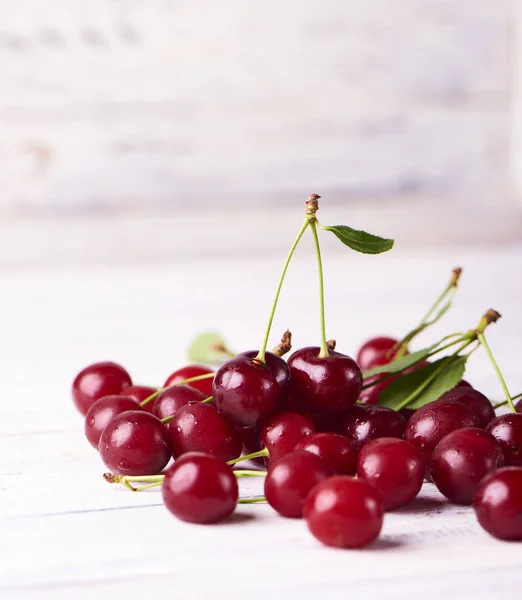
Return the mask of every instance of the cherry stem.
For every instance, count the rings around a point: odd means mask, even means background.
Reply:
[[[234,470],[233,473],[234,473],[236,477],[240,478],[245,477],[266,477],[267,474],[266,471],[252,470],[246,470],[240,469],[242,470]]]
[[[500,408],[508,404],[508,402],[507,400],[503,400],[503,401],[493,404],[493,408],[496,410],[498,408]],[[512,400],[514,401],[520,399],[522,399],[522,393],[520,393],[513,396],[512,395]]]
[[[148,404],[152,401],[162,392],[175,386],[180,385],[184,385],[192,383],[198,381],[205,380],[210,378],[214,378],[216,372],[196,376],[177,382],[171,386],[159,388],[153,393],[142,401],[140,404],[142,407]]]
[[[266,498],[263,496],[258,496],[260,497],[244,498],[240,498],[238,501],[239,504],[251,504],[255,503],[266,502]]]
[[[233,465],[239,462],[240,462],[260,457],[270,457],[269,452],[266,448],[259,451],[233,459],[227,462],[228,465]]]
[[[509,405],[511,412],[516,412],[512,397],[511,397],[505,381],[503,376],[497,363],[494,357],[483,333],[477,330],[477,337],[484,349],[496,373],[502,388],[505,394],[507,403]]]
[[[322,262],[320,247],[317,231],[317,225],[315,219],[310,223],[315,245],[319,277],[320,305],[321,340],[319,358],[327,358],[329,355],[326,336],[325,315],[324,290],[324,280]]]

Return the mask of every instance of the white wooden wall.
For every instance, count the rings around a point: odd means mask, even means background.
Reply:
[[[249,0],[81,0],[0,0],[0,215],[83,214],[85,210],[148,210],[185,202],[236,203],[268,197],[275,201],[318,190],[338,199],[412,194],[488,198],[503,190],[508,177],[509,131],[511,0]]]

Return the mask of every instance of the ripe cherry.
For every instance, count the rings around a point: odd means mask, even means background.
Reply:
[[[131,377],[124,368],[117,364],[112,362],[99,362],[88,366],[78,373],[73,382],[72,387],[72,394],[73,400],[78,410],[85,416],[92,404],[101,397],[114,394],[118,394],[128,387],[132,385]]]
[[[292,383],[292,391],[298,398],[302,406],[302,411],[322,415],[336,415],[340,414],[353,405],[359,397],[362,385],[362,374],[356,362],[351,358],[339,352],[331,351],[327,357],[323,358],[319,356],[320,351],[319,347],[305,347],[293,353],[288,362],[290,368]]]
[[[192,378],[213,373],[213,370],[205,366],[195,364],[193,365],[188,365],[175,371],[168,377],[163,386],[165,389],[179,382]],[[191,382],[189,385],[205,394],[205,397],[212,395],[212,378],[209,378],[198,381]]]
[[[167,464],[171,457],[170,447],[166,429],[159,419],[144,410],[133,410],[117,414],[108,424],[102,432],[99,442],[99,449],[102,460],[112,472],[124,475],[150,475],[159,473]]]
[[[167,509],[179,519],[193,523],[206,524],[218,522],[230,516],[233,512],[237,504],[239,494],[237,480],[230,467],[223,461],[215,456],[197,452],[193,452],[182,455],[167,471],[162,486],[163,500]]]
[[[251,454],[260,451],[263,447],[260,436],[260,432],[256,428],[246,427],[234,427],[240,436],[243,444],[243,449],[245,454]],[[264,466],[268,463],[265,457],[258,457],[250,460],[260,466]]]
[[[495,417],[495,412],[491,403],[485,395],[478,391],[470,387],[462,386],[458,386],[445,394],[439,399],[447,401],[456,401],[461,403],[468,407],[477,417],[481,428],[485,428]]]
[[[269,367],[268,362],[264,365],[253,358],[242,355],[238,355],[223,364],[217,371],[213,384],[213,398],[215,407],[233,424],[239,426],[260,428],[274,416],[282,407],[287,399],[273,369]]]
[[[306,498],[312,488],[318,483],[330,476],[330,472],[326,465],[314,454],[304,451],[294,451],[271,463],[265,480],[264,493],[267,501],[280,515],[291,518],[300,518]]]
[[[381,336],[370,339],[362,345],[357,354],[356,361],[362,371],[368,370],[375,367],[389,363],[394,359],[396,352],[392,352],[392,349],[398,344],[399,340],[389,337]]]
[[[406,426],[404,438],[415,445],[419,451],[426,465],[428,465],[435,447],[443,437],[452,431],[466,427],[479,427],[478,417],[466,406],[458,402],[439,399],[425,405],[417,410],[410,418]]]
[[[360,548],[369,544],[377,538],[382,528],[384,512],[382,502],[377,491],[367,483],[348,476],[335,476],[321,482],[312,489],[306,501],[303,515],[310,531],[317,539],[328,546],[348,548]]]
[[[522,541],[522,467],[504,467],[493,472],[484,477],[478,486],[473,503],[477,519],[482,527],[493,536],[501,540]]]
[[[283,411],[274,417],[265,425],[261,431],[261,440],[264,447],[268,449],[271,462],[292,451],[297,443],[303,438],[315,432],[315,428],[311,419],[304,415],[288,411]]]
[[[212,405],[198,402],[183,406],[175,413],[173,419],[168,425],[168,433],[174,458],[186,453],[196,451],[213,455],[224,461],[231,460],[240,456],[243,446],[241,437],[238,431],[222,417]]]
[[[297,443],[294,449],[307,451],[312,453],[319,457],[322,461],[330,470],[333,475],[354,475],[356,471],[357,455],[355,448],[344,436],[334,433],[316,433],[307,436]]]
[[[150,396],[158,390],[153,387],[147,386],[137,385],[133,385],[126,388],[122,391],[120,395],[130,396],[136,400],[136,402],[141,403]],[[152,401],[143,406],[143,409],[149,412],[153,412],[152,411],[153,402]]]
[[[478,485],[484,476],[504,465],[504,456],[501,446],[490,433],[478,428],[462,428],[454,431],[445,436],[434,449],[429,466],[431,478],[441,493],[452,502],[465,505],[472,503]]]
[[[403,436],[406,423],[405,419],[397,412],[391,409],[377,406],[358,404],[345,413],[341,418],[338,425],[338,432],[346,437],[354,446],[358,453],[363,446],[371,440],[383,437],[389,437],[400,438]]]
[[[392,438],[379,438],[371,441],[364,446],[358,455],[357,464],[357,474],[358,478],[370,484],[379,494],[382,500],[384,509],[390,511],[399,508],[408,504],[418,495],[424,479],[425,465],[417,448],[410,443],[400,439]]]
[[[286,361],[272,352],[265,352],[265,361],[268,368],[273,374],[280,388],[282,395],[287,399],[291,390],[290,370]],[[257,351],[247,351],[240,354],[243,356],[253,359],[257,357],[258,353]]]
[[[473,386],[467,381],[463,379],[457,384],[456,388],[457,387],[464,387],[473,389]]]
[[[141,410],[141,408],[136,400],[130,396],[118,395],[108,395],[97,400],[90,408],[87,413],[85,420],[85,435],[92,446],[97,449],[100,437],[105,428],[115,415],[130,410]]]
[[[522,414],[518,413],[509,413],[495,418],[488,426],[486,430],[494,436],[502,447],[504,453],[506,465],[522,466]]]
[[[203,392],[188,385],[174,385],[161,392],[152,403],[152,408],[151,412],[160,419],[174,415],[181,407],[193,402],[200,402],[208,397]]]

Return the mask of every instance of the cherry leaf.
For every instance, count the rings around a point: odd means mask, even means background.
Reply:
[[[220,334],[213,332],[203,332],[194,339],[190,345],[187,354],[188,361],[199,363],[221,364],[231,355],[226,346],[225,340]]]
[[[425,348],[404,356],[389,363],[367,370],[363,372],[363,378],[366,379],[375,375],[399,372],[429,357],[430,353],[439,345],[438,343],[426,348]]]
[[[343,244],[358,252],[366,254],[379,254],[390,250],[394,244],[394,240],[382,238],[378,236],[359,230],[353,229],[347,226],[340,225],[334,226],[328,226],[320,225],[321,229],[332,232]]]

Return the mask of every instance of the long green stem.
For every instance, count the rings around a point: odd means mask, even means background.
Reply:
[[[314,241],[318,266],[320,299],[320,312],[321,334],[321,348],[319,356],[321,358],[325,358],[329,356],[326,337],[325,316],[324,289],[324,281],[322,261],[319,241],[317,231],[317,226],[316,221],[313,220],[310,224]]]
[[[233,471],[235,475],[237,478],[248,477],[266,477],[267,473],[266,471],[251,470],[247,470],[239,469]]]
[[[271,329],[280,294],[282,287],[290,262],[297,247],[303,235],[310,223],[308,217],[306,217],[298,233],[298,234],[291,247],[285,262],[276,291],[271,309],[265,334],[261,347],[256,357],[257,362],[265,363],[265,356]]]
[[[244,498],[240,498],[238,501],[239,504],[251,504],[255,503],[266,502],[266,498],[263,496],[258,496],[260,497]]]
[[[233,465],[239,462],[245,461],[251,459],[262,457],[269,457],[269,452],[266,448],[256,452],[247,455],[241,456],[235,459],[230,460],[226,463],[229,465]]]
[[[512,412],[516,412],[512,397],[511,397],[504,378],[494,357],[483,333],[479,332],[477,334],[478,339],[483,347],[496,373],[502,388],[506,397],[506,400]]]
[[[215,374],[214,372],[210,373],[192,377],[175,383],[167,387],[159,388],[149,396],[143,400],[140,404],[141,407],[145,406],[155,399],[160,393],[167,389],[176,385],[184,385],[192,383],[198,381],[205,380],[210,378],[214,378]]]

